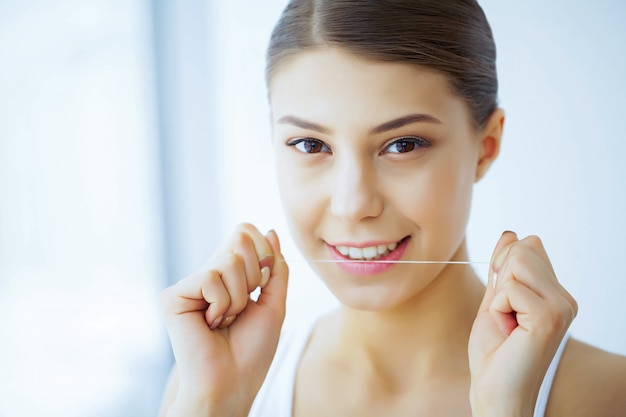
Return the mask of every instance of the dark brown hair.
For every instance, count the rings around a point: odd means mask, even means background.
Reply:
[[[272,34],[267,54],[266,78],[268,85],[278,66],[286,60],[305,50],[328,46],[339,47],[365,58],[383,62],[397,62],[410,64],[438,71],[446,76],[454,93],[466,101],[476,127],[483,127],[497,106],[496,50],[491,29],[482,9],[475,0],[292,0],[286,7]]]

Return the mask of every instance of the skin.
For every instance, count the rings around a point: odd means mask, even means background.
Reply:
[[[380,415],[531,416],[542,377],[578,309],[575,301],[559,283],[540,240],[535,235],[520,239],[512,232],[504,232],[495,246],[487,288],[468,265],[397,265],[375,274],[355,275],[332,263],[312,265],[341,303],[341,308],[318,321],[299,365],[294,396],[294,415]],[[504,117],[502,110],[495,111],[482,129],[475,129],[465,103],[451,92],[445,76],[409,65],[371,62],[333,47],[300,53],[284,63],[272,77],[270,91],[274,145],[281,196],[292,235],[307,259],[329,259],[329,245],[368,246],[373,243],[407,242],[402,259],[467,261],[465,237],[473,184],[482,178],[499,153]],[[162,416],[246,416],[271,363],[283,320],[288,271],[275,232],[263,236],[253,225],[242,225],[201,271],[165,290],[161,298],[162,309],[177,362],[163,401]],[[548,407],[548,416],[619,415],[625,408],[626,360],[572,340],[566,347]],[[260,285],[262,292],[257,302],[250,300],[248,294]],[[595,390],[588,389],[590,375],[594,375]]]

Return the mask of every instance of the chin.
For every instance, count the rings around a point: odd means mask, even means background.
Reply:
[[[328,288],[340,302],[343,305],[354,310],[372,312],[390,310],[408,302],[412,296],[412,292],[399,285],[390,286],[389,283],[381,283],[369,285],[352,286],[344,285],[330,285],[327,283]],[[413,293],[418,291],[413,289]]]

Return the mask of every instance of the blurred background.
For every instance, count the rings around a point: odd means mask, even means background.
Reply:
[[[263,71],[266,42],[286,0],[170,1],[162,0],[0,0],[0,417],[60,417],[155,416],[172,358],[157,306],[158,291],[197,269],[240,221],[253,222],[263,231],[274,227],[282,237],[287,257],[300,258],[287,233],[274,181]],[[502,230],[541,235],[560,279],[579,301],[581,311],[571,330],[576,337],[611,351],[626,354],[626,314],[622,308],[626,291],[622,257],[626,249],[626,172],[623,161],[626,150],[626,55],[624,51],[626,5],[619,0],[509,2],[486,0],[481,2],[491,22],[499,52],[500,100],[507,113],[503,152],[487,178],[477,184],[468,234],[471,259],[487,261]],[[335,302],[303,263],[293,263],[286,327],[333,306]]]

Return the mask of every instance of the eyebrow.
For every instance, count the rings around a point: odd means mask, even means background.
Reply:
[[[276,123],[286,124],[290,124],[303,129],[311,130],[326,134],[330,133],[330,129],[327,128],[315,123],[299,118],[295,116],[288,115],[280,118]]]
[[[443,124],[440,120],[433,116],[426,114],[410,114],[405,116],[386,122],[372,129],[370,133],[375,134],[383,133],[389,131],[403,127],[410,124],[422,122],[439,124]]]
[[[426,114],[410,114],[384,123],[371,129],[370,134],[378,134],[400,128],[410,124],[422,122],[439,124],[443,123],[440,120],[433,116]],[[328,134],[332,131],[330,129],[321,125],[291,115],[287,115],[278,119],[277,123],[286,124],[290,124],[300,128],[319,132],[324,134]]]

